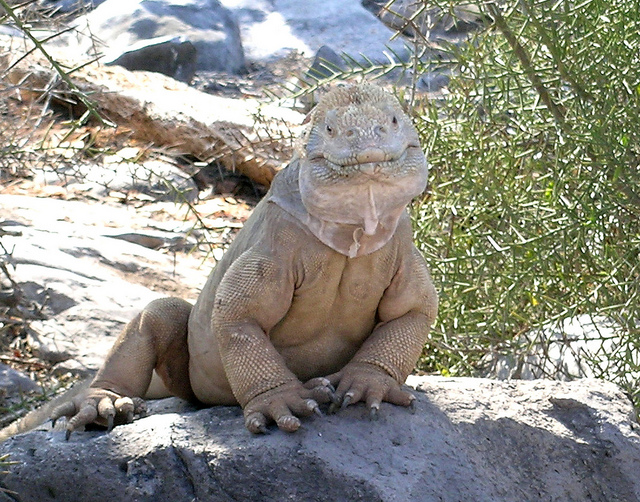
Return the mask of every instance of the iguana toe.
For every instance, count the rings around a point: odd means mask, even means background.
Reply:
[[[133,397],[132,400],[134,404],[134,414],[138,415],[141,419],[147,415],[147,407],[146,402],[143,398],[137,397]]]
[[[261,413],[253,413],[246,417],[245,424],[246,428],[251,432],[255,434],[267,434],[268,432],[266,425],[266,420],[265,416]]]
[[[305,388],[310,390],[315,401],[322,403],[328,403],[332,402],[336,399],[335,394],[335,388],[327,378],[319,377],[308,381],[304,385]]]
[[[54,428],[56,423],[59,418],[64,417],[71,416],[76,413],[76,406],[73,401],[68,401],[54,408],[52,412],[50,417],[52,425]]]
[[[300,428],[301,424],[300,420],[296,417],[292,415],[285,415],[287,416],[282,416],[277,419],[276,423],[280,429],[289,432],[295,432]]]
[[[82,403],[80,410],[76,414],[67,421],[65,439],[68,440],[73,431],[82,427],[95,421],[98,416],[98,410],[94,403],[90,400],[87,400]]]
[[[107,421],[107,431],[109,432],[113,429],[116,412],[116,410],[112,401],[109,397],[104,397],[99,401],[98,406],[98,415],[106,419]]]
[[[133,400],[128,397],[120,397],[114,401],[113,405],[116,412],[125,416],[126,423],[130,423],[133,421],[134,415],[135,406]]]

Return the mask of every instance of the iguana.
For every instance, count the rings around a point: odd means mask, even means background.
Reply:
[[[437,310],[437,295],[424,261],[412,242],[412,231],[406,205],[426,187],[428,169],[416,130],[395,97],[375,85],[363,84],[336,88],[328,93],[308,116],[308,125],[292,162],[276,176],[270,188],[210,276],[194,306],[178,298],[155,300],[126,326],[88,389],[53,410],[52,420],[67,416],[67,435],[94,421],[113,428],[114,423],[129,422],[144,409],[143,397],[173,395],[207,405],[242,405],[246,427],[253,433],[265,432],[267,424],[274,420],[280,429],[293,432],[301,426],[299,418],[320,412],[318,403],[330,403],[331,411],[363,400],[375,419],[382,401],[410,407],[415,397],[400,387],[417,362]]]

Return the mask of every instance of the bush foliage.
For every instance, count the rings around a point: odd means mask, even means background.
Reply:
[[[431,191],[414,209],[416,236],[442,294],[439,318],[421,362],[423,368],[454,374],[471,374],[487,352],[501,352],[523,357],[527,350],[519,334],[583,314],[609,319],[617,325],[620,339],[605,356],[609,362],[606,376],[615,380],[639,400],[638,364],[640,344],[640,79],[640,22],[638,1],[602,0],[567,1],[561,0],[510,0],[498,6],[489,1],[476,4],[488,18],[486,28],[476,33],[470,43],[448,46],[439,65],[452,71],[453,77],[443,99],[426,102],[419,110],[418,122],[432,168]],[[450,3],[439,2],[444,11],[450,10]]]

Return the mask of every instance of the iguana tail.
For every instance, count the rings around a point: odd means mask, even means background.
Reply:
[[[16,420],[7,426],[0,430],[0,443],[4,442],[12,437],[35,429],[39,427],[49,420],[50,414],[55,407],[68,401],[87,388],[93,379],[88,378],[78,382],[62,394],[47,402],[42,406],[31,411],[21,418]]]

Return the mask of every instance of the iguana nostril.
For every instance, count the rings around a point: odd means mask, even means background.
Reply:
[[[377,136],[382,136],[387,134],[387,129],[385,126],[379,125],[374,127],[374,131]]]

